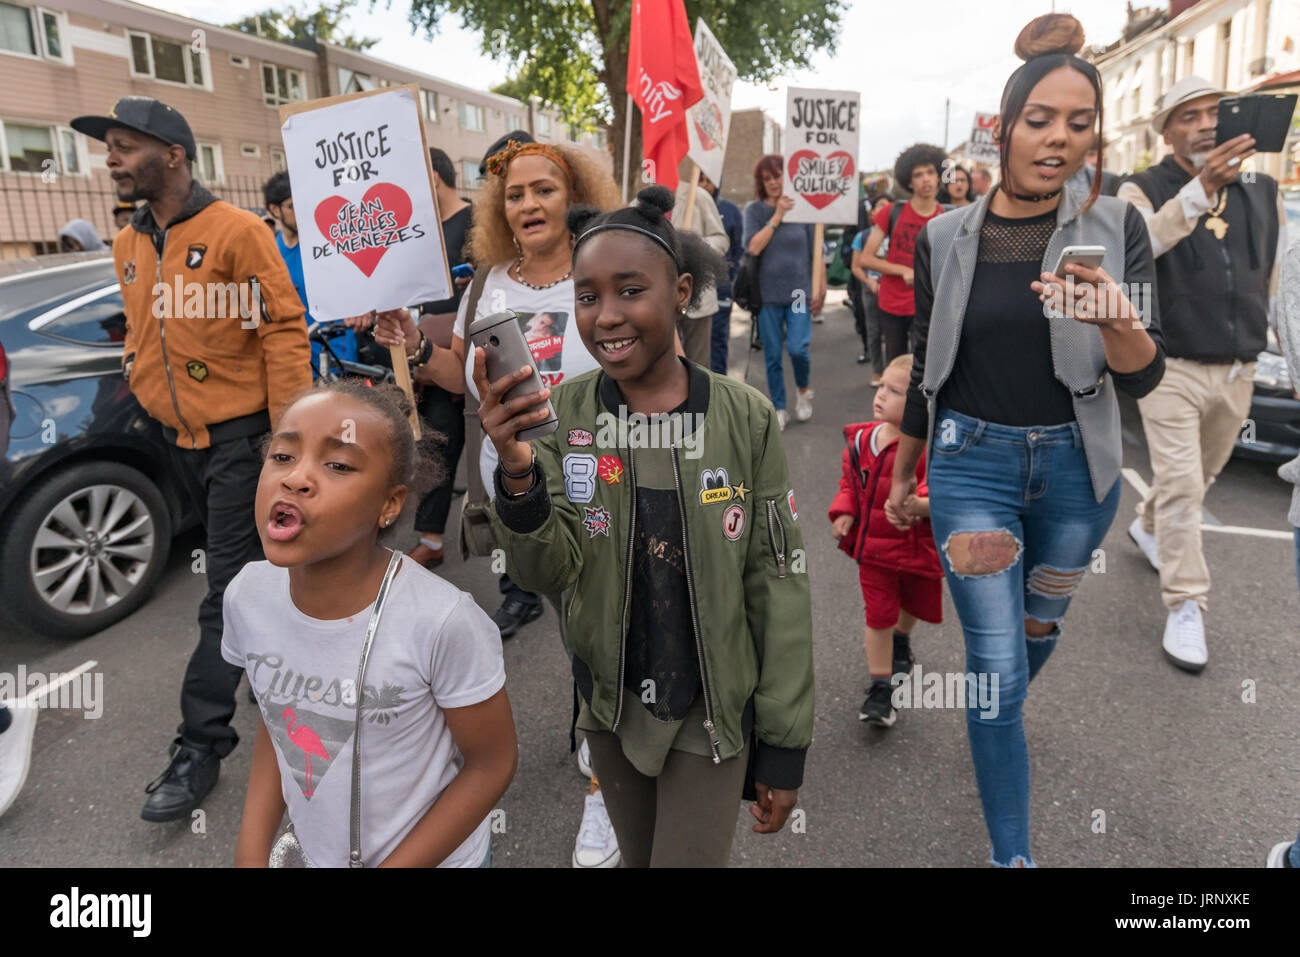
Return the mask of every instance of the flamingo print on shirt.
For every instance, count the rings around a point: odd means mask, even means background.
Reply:
[[[248,653],[249,672],[268,732],[277,751],[303,797],[310,802],[338,756],[343,755],[345,765],[352,759],[349,744],[355,732],[356,687],[353,678],[328,679],[293,668],[280,654]],[[361,695],[362,716],[368,727],[389,725],[410,699],[404,686],[381,680],[378,688],[367,683]]]
[[[332,758],[326,751],[320,738],[312,729],[300,723],[294,728],[296,716],[292,708],[284,708],[283,717],[288,724],[287,734],[290,741],[305,753],[306,762],[305,785],[303,789],[304,796],[310,798],[314,793],[312,782],[312,758],[313,754],[328,761]]]

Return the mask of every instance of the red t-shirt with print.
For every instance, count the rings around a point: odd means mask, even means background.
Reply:
[[[909,202],[905,202],[892,234],[888,233],[892,206],[883,207],[873,220],[873,225],[887,234],[889,244],[886,261],[912,268],[916,240],[926,222],[944,212],[942,205],[936,204],[934,212],[925,218],[918,214]],[[913,290],[900,276],[887,275],[881,277],[878,298],[879,309],[889,314],[899,316],[909,316],[915,313]]]

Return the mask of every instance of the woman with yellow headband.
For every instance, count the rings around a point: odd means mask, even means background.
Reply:
[[[486,159],[487,178],[474,207],[467,252],[476,269],[475,281],[461,301],[450,348],[440,348],[421,335],[406,310],[379,316],[374,339],[384,345],[404,345],[412,362],[415,383],[434,383],[451,392],[476,394],[472,378],[472,354],[466,362],[465,327],[476,318],[509,309],[517,313],[526,334],[534,316],[548,314],[547,335],[537,335],[528,342],[546,385],[551,387],[600,366],[583,344],[573,320],[572,241],[565,219],[570,205],[587,204],[607,211],[622,205],[614,179],[591,158],[577,149],[512,139]],[[618,849],[594,777],[572,861],[575,866],[613,867],[619,863]],[[499,585],[505,600],[493,616],[504,640],[543,614],[540,596],[523,590],[502,574]],[[485,489],[491,489],[498,456],[492,442],[483,442],[479,461]],[[579,758],[579,768],[589,775],[585,743]]]

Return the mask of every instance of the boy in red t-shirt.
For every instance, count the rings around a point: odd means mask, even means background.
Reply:
[[[872,232],[865,242],[862,259],[865,267],[881,273],[878,306],[885,345],[885,363],[911,350],[910,332],[915,311],[912,283],[915,242],[926,222],[944,212],[937,200],[941,171],[947,156],[940,148],[927,144],[916,144],[904,150],[895,161],[894,175],[896,184],[910,191],[912,196],[895,218],[892,204],[875,215]],[[877,256],[880,245],[888,235],[889,250],[883,259]]]
[[[928,517],[910,528],[899,530],[887,518],[884,507],[888,500],[905,399],[911,375],[912,356],[903,354],[888,365],[873,399],[874,422],[846,425],[840,489],[828,511],[834,534],[843,550],[858,562],[865,607],[866,622],[865,645],[871,684],[859,714],[860,720],[889,728],[897,719],[892,699],[893,680],[908,672],[914,663],[909,637],[918,619],[933,623],[942,621],[942,572]],[[929,500],[922,460],[917,469],[918,491],[907,500],[909,513],[929,516]]]

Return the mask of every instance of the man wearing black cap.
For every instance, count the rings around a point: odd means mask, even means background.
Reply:
[[[221,655],[223,593],[228,583],[246,562],[263,557],[254,512],[261,440],[290,401],[310,387],[309,348],[301,305],[271,234],[257,216],[218,200],[192,179],[195,143],[187,122],[177,111],[150,97],[121,98],[108,116],[80,116],[71,122],[74,129],[108,144],[107,167],[121,201],[145,200],[112,246],[127,317],[123,374],[143,408],[160,423],[188,495],[193,498],[207,531],[206,568],[209,589],[199,608],[200,641],[187,666],[181,698],[182,721],[167,770],[148,786],[142,817],[150,822],[187,818],[216,783],[220,759],[229,754],[239,739],[230,725],[241,670],[226,664]]]
[[[135,204],[130,202],[120,201],[114,205],[113,211],[114,227],[115,231],[119,231],[127,226],[130,222],[135,212]]]

